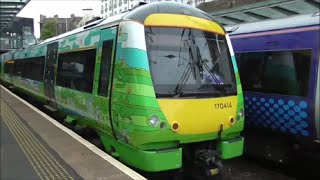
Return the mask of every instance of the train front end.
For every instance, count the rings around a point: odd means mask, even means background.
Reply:
[[[172,137],[179,137],[178,139],[188,153],[195,154],[199,154],[198,160],[204,158],[207,160],[216,153],[223,159],[227,159],[241,155],[243,147],[243,140],[240,136],[240,132],[243,128],[243,102],[239,78],[236,77],[237,70],[231,53],[226,34],[222,27],[215,22],[195,17],[177,14],[153,14],[146,19],[145,24],[145,32],[149,65],[157,101],[163,114],[157,119],[165,119],[165,124],[169,126],[174,134]],[[217,152],[212,151],[211,147],[216,148]]]
[[[113,105],[113,117],[120,121],[119,116],[123,121],[127,120],[132,123],[125,130],[114,126],[121,139],[139,150],[139,156],[132,154],[131,159],[126,159],[139,168],[146,171],[159,171],[182,168],[186,170],[190,168],[198,167],[211,175],[217,174],[222,160],[242,156],[244,141],[240,134],[244,125],[244,109],[241,85],[233,51],[228,36],[222,26],[215,22],[208,16],[203,15],[200,11],[184,5],[168,3],[155,3],[138,9],[125,17],[125,21],[121,22],[119,26],[115,75]],[[178,14],[184,7],[190,14]],[[127,93],[126,97],[123,93]]]

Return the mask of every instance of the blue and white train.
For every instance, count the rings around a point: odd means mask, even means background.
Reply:
[[[226,27],[230,34],[231,41],[236,55],[242,86],[244,91],[245,103],[246,133],[252,135],[245,139],[248,146],[252,145],[254,150],[253,154],[258,155],[262,154],[274,160],[281,160],[287,153],[288,148],[307,148],[319,151],[320,141],[320,109],[319,105],[320,83],[320,67],[319,58],[320,28],[319,24],[320,20],[320,13],[309,15],[300,15],[282,19],[271,20]],[[262,140],[261,137],[263,137],[270,140]],[[284,147],[281,151],[279,147]]]

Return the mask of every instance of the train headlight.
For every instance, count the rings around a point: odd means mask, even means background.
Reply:
[[[239,121],[244,115],[244,110],[242,109],[240,109],[239,113],[238,111],[237,120]]]
[[[241,108],[238,114],[241,118],[242,117],[244,116],[244,110],[242,109]]]
[[[159,122],[160,121],[158,117],[154,115],[150,117],[148,122],[150,122],[148,123],[152,126],[156,126]]]

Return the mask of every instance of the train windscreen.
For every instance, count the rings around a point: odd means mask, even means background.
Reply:
[[[236,86],[234,72],[232,66],[230,54],[225,37],[222,35],[195,29],[166,27],[146,27],[145,30],[148,56],[153,82],[157,97],[163,96],[168,97],[195,96],[199,97],[204,96],[217,96],[236,95]]]

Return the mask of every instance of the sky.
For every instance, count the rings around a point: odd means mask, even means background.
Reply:
[[[71,14],[75,14],[77,16],[83,16],[83,11],[81,10],[85,8],[89,8],[93,9],[93,14],[96,16],[100,16],[101,12],[101,0],[31,0],[17,15],[18,17],[22,17],[33,18],[34,20],[34,33],[37,38],[41,37],[40,36],[40,14],[44,15],[47,17],[52,17],[55,15],[57,15],[62,18],[70,17]]]

